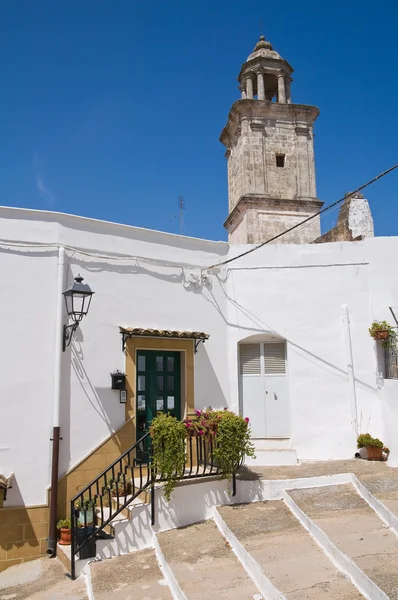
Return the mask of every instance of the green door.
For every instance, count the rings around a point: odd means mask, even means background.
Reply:
[[[168,351],[137,350],[136,364],[137,368],[136,394],[137,400],[136,410],[137,420],[137,441],[149,430],[152,420],[158,412],[165,412],[181,420],[181,406],[180,353]],[[148,438],[146,443],[137,451],[137,459],[147,462],[150,441]]]

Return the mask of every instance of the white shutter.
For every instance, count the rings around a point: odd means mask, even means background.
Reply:
[[[261,375],[260,352],[260,344],[240,344],[240,373],[243,375]]]
[[[265,375],[270,375],[285,374],[286,370],[285,359],[285,343],[264,343],[264,367]]]

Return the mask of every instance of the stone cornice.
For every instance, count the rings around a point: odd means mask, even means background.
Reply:
[[[318,116],[320,111],[317,107],[309,105],[293,104],[282,104],[265,100],[241,99],[235,102],[232,106],[228,117],[228,121],[221,133],[219,140],[227,147],[229,146],[236,133],[241,121],[242,117],[248,118],[250,121],[254,120],[258,122],[263,119],[278,118],[284,118],[288,117],[289,121],[296,123],[296,129],[305,129],[311,126]]]
[[[324,203],[316,198],[300,198],[294,199],[274,198],[257,194],[252,194],[241,196],[238,202],[224,223],[224,227],[228,230],[233,226],[236,221],[240,221],[243,215],[248,209],[265,210],[281,210],[289,212],[317,213],[322,207]]]

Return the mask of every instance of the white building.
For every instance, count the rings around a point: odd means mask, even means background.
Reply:
[[[398,415],[396,399],[398,380],[385,379],[383,350],[367,333],[372,320],[392,319],[389,307],[398,306],[398,282],[393,274],[398,238],[373,238],[317,244],[271,244],[223,266],[212,268],[254,246],[202,240],[58,213],[0,207],[0,303],[2,318],[0,402],[1,417],[0,474],[15,476],[0,512],[0,569],[45,552],[48,533],[48,490],[50,486],[53,427],[60,427],[58,507],[60,517],[69,499],[138,438],[156,410],[168,410],[180,418],[201,407],[227,407],[250,418],[259,464],[290,464],[305,460],[350,458],[355,454],[358,431],[380,437],[391,450],[390,463],[398,466],[398,444],[394,426]],[[79,274],[95,293],[88,313],[74,334],[70,344],[62,353],[62,327],[67,321],[62,294]],[[127,402],[122,404],[120,392],[111,389],[111,372],[118,370],[127,374]],[[250,91],[243,103],[262,102],[266,111],[273,110],[272,100],[250,99]],[[287,198],[283,209],[289,212],[293,198]],[[313,187],[309,201],[317,204]]]

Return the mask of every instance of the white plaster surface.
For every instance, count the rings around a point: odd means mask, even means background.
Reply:
[[[355,198],[357,197],[351,199],[348,217],[348,226],[352,233],[353,238],[357,237],[361,235],[365,237],[374,237],[374,225],[368,201],[364,198]]]

